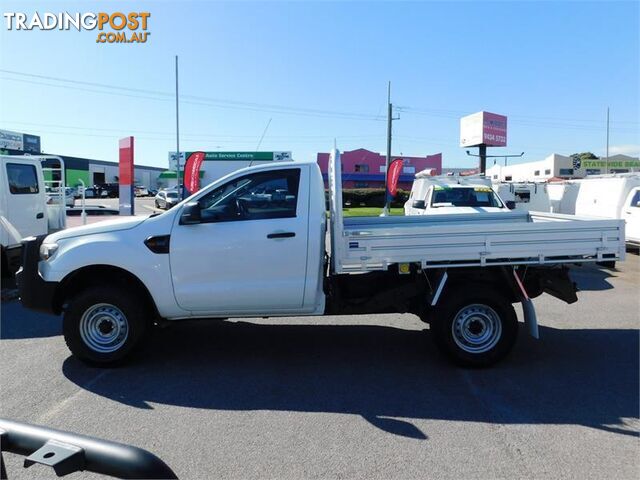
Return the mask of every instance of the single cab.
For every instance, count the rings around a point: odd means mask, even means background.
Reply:
[[[500,213],[509,211],[509,206],[496,193],[492,188],[490,180],[475,176],[470,177],[454,176],[433,176],[427,171],[416,174],[408,200],[404,205],[405,215],[433,215],[483,213]]]
[[[164,213],[146,218],[132,217],[69,229],[48,236],[24,240],[23,266],[16,276],[24,306],[64,315],[63,330],[68,347],[79,359],[99,365],[110,365],[127,358],[154,324],[165,324],[191,318],[272,317],[410,312],[430,324],[431,335],[439,349],[460,365],[487,366],[503,358],[515,343],[518,323],[513,304],[522,303],[529,332],[537,337],[537,320],[531,299],[545,292],[571,303],[577,300],[575,288],[568,275],[568,264],[624,258],[624,225],[622,220],[589,220],[571,216],[508,211],[498,213],[395,217],[343,218],[340,152],[334,149],[329,162],[330,212],[327,222],[323,178],[316,162],[280,162],[244,168],[221,178]],[[328,228],[330,245],[324,245]]]

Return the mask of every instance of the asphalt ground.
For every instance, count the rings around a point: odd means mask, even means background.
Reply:
[[[299,479],[304,478],[484,478],[515,478],[636,479],[640,477],[639,367],[640,257],[633,254],[613,272],[592,266],[576,268],[572,274],[580,287],[579,302],[570,306],[545,294],[535,301],[541,325],[541,340],[529,338],[522,327],[517,345],[508,359],[488,370],[466,370],[451,366],[434,350],[426,327],[412,315],[269,319],[190,322],[154,332],[146,347],[129,365],[115,369],[91,369],[71,357],[61,336],[61,318],[25,311],[16,300],[2,302],[0,338],[0,416],[131,444],[158,454],[181,478]],[[9,478],[54,478],[53,472],[39,464],[23,471],[22,457],[5,453]],[[94,474],[76,473],[67,478],[98,478]]]

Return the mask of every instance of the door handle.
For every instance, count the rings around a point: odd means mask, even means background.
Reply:
[[[295,233],[293,232],[278,232],[276,233],[271,233],[267,235],[268,240],[269,239],[288,238],[295,237]]]
[[[41,212],[36,215],[36,219],[42,219],[44,216],[45,215]]]

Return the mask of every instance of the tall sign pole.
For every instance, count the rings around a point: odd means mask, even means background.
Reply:
[[[175,59],[175,88],[176,96],[175,94],[176,106],[176,152],[177,156],[176,163],[176,173],[178,193],[182,198],[184,192],[180,190],[180,159],[179,136],[179,101],[178,78],[178,57],[176,54]]]

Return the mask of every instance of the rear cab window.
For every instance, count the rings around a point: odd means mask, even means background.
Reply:
[[[39,188],[36,167],[29,164],[7,163],[6,168],[10,194],[18,195],[23,194],[35,194],[39,193]]]
[[[474,187],[442,187],[438,186],[434,188],[431,203],[431,207],[444,205],[458,207],[495,207],[502,208],[502,203],[500,202],[491,188],[482,186]]]

